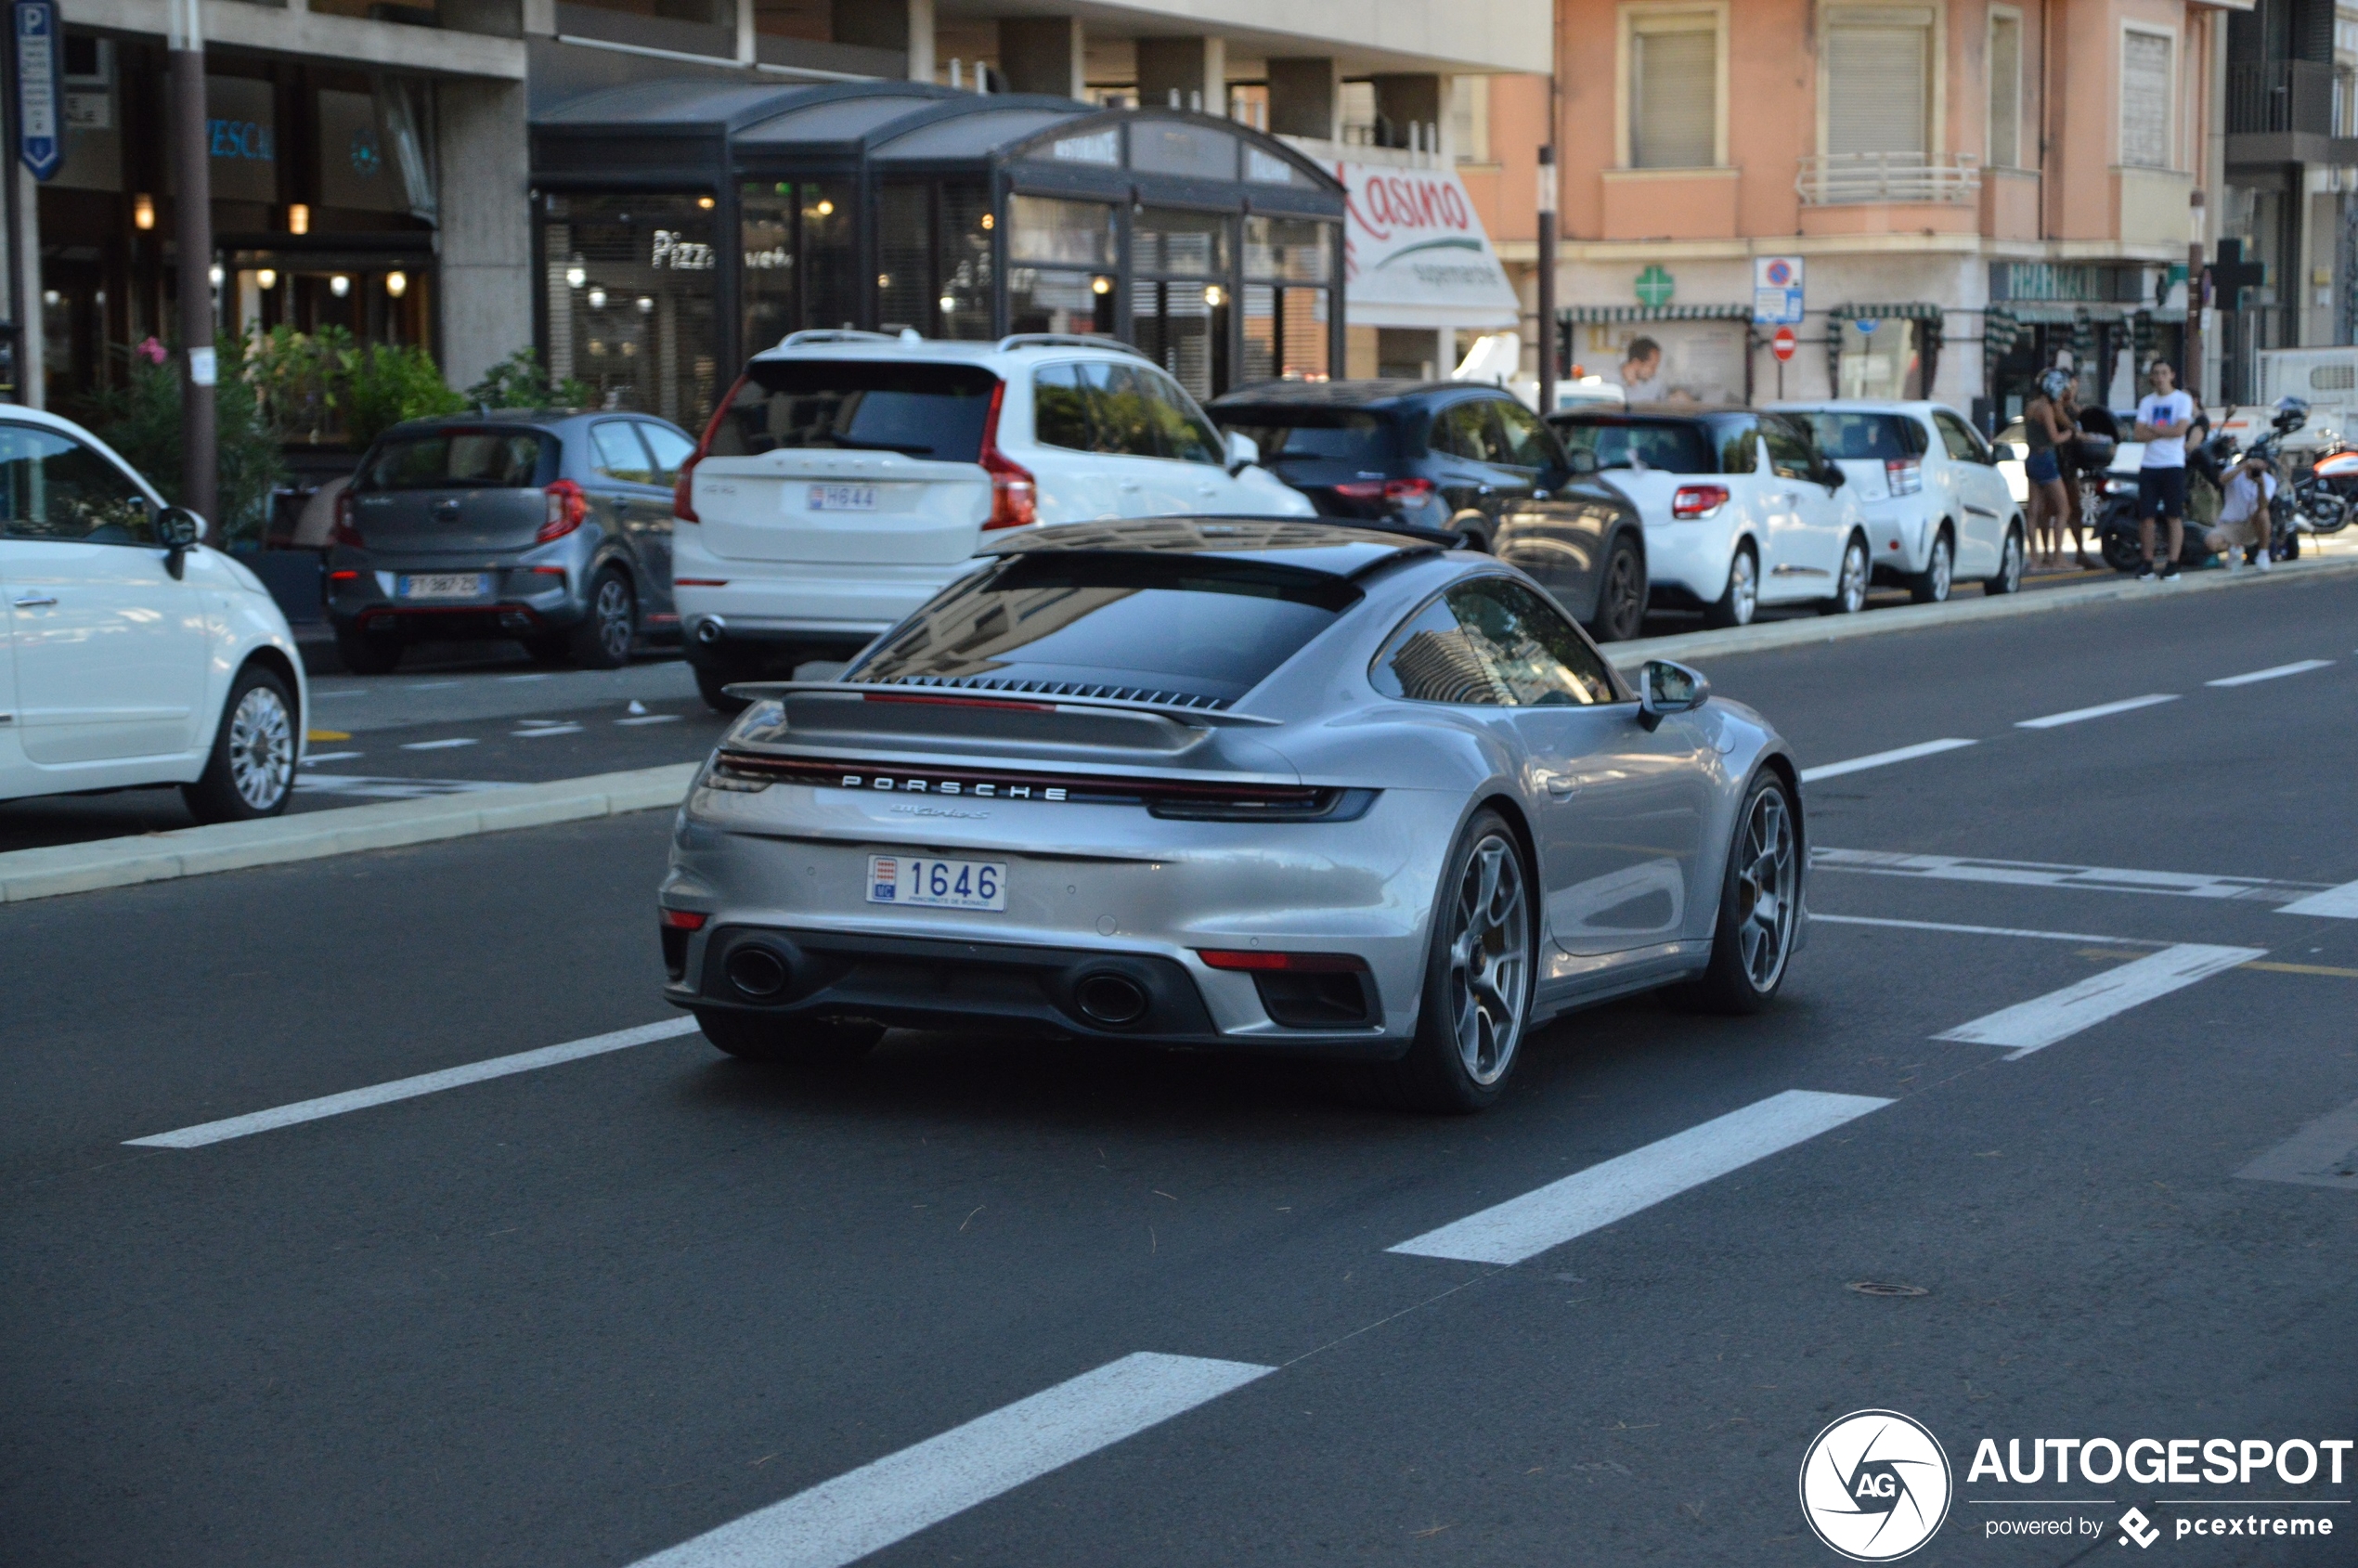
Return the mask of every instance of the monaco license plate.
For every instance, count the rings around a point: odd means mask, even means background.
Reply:
[[[998,912],[1005,909],[1006,869],[1004,863],[911,857],[869,857],[867,901],[881,903]]]
[[[402,575],[397,580],[396,598],[407,601],[474,599],[486,595],[488,587],[486,575],[471,573]]]
[[[876,510],[877,487],[872,484],[814,484],[808,486],[806,507],[810,512],[833,511],[841,512]]]

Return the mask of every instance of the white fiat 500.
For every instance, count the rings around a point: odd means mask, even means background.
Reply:
[[[158,784],[178,784],[200,821],[229,821],[273,815],[286,807],[304,735],[306,687],[295,644],[281,613],[252,571],[198,541],[204,525],[191,512],[167,507],[153,488],[113,451],[73,422],[27,408],[0,410],[0,799]]]
[[[849,330],[799,331],[750,361],[677,478],[672,579],[688,655],[706,700],[724,712],[743,706],[722,692],[731,681],[790,675],[804,661],[847,659],[967,568],[980,544],[1037,525],[1171,515],[1312,516],[1312,502],[1262,468],[1250,439],[1221,434],[1178,381],[1114,340],[1030,333],[991,342],[941,341]]]
[[[1907,587],[1915,603],[1944,603],[1957,578],[1979,579],[1987,594],[2016,592],[2025,564],[2027,530],[2020,502],[2011,491],[1997,451],[1954,411],[1935,402],[1833,400],[1774,405],[1808,421],[1820,450],[1843,468],[1868,523],[1874,577]]]

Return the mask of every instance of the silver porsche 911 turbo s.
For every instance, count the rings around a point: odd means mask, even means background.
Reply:
[[[1675,663],[1648,664],[1634,692],[1531,579],[1493,559],[1406,535],[1305,520],[1157,519],[1042,529],[999,546],[829,682],[759,684],[686,797],[658,901],[668,994],[721,1050],[757,1059],[817,1061],[865,1052],[887,1026],[996,1030],[1350,1059],[1392,1103],[1438,1110],[1477,1110],[1499,1095],[1533,1027],[1571,1007],[1673,983],[1702,1006],[1749,1013],[1772,1000],[1803,938],[1806,848],[1794,763],[1768,723]]]

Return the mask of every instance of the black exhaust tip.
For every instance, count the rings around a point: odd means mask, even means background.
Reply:
[[[1115,973],[1101,972],[1084,977],[1074,986],[1074,999],[1082,1013],[1095,1022],[1110,1027],[1126,1026],[1146,1016],[1150,1001],[1142,988],[1129,977]]]
[[[789,969],[784,958],[764,947],[746,944],[731,952],[725,962],[724,972],[730,981],[741,993],[755,998],[769,998],[785,990],[789,978]]]

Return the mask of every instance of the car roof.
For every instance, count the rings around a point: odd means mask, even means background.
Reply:
[[[1936,400],[1907,400],[1845,398],[1813,400],[1796,399],[1773,402],[1766,406],[1771,409],[1789,412],[1849,412],[1929,416],[1937,409],[1956,412]]]
[[[1471,393],[1504,398],[1511,395],[1502,388],[1488,382],[1364,379],[1319,382],[1274,380],[1244,385],[1213,400],[1207,408],[1292,406],[1327,408],[1339,408],[1379,410],[1419,405],[1447,395]]]
[[[1548,416],[1550,422],[1612,424],[1682,422],[1732,415],[1752,415],[1766,411],[1739,405],[1707,405],[1648,403],[1625,407],[1605,404],[1559,410]]]
[[[1100,355],[1108,358],[1134,363],[1147,358],[1139,350],[1115,338],[1076,333],[1019,333],[994,340],[931,339],[917,335],[913,329],[898,335],[843,329],[800,330],[749,356],[756,362],[777,362],[801,359],[942,362],[982,366],[1005,365],[1016,356],[1045,351]]]
[[[1002,556],[1062,551],[1158,555],[1191,555],[1269,562],[1346,578],[1357,577],[1393,561],[1439,552],[1453,539],[1421,528],[1380,528],[1313,518],[1223,517],[1167,517],[1051,525],[985,545],[978,553]]]

